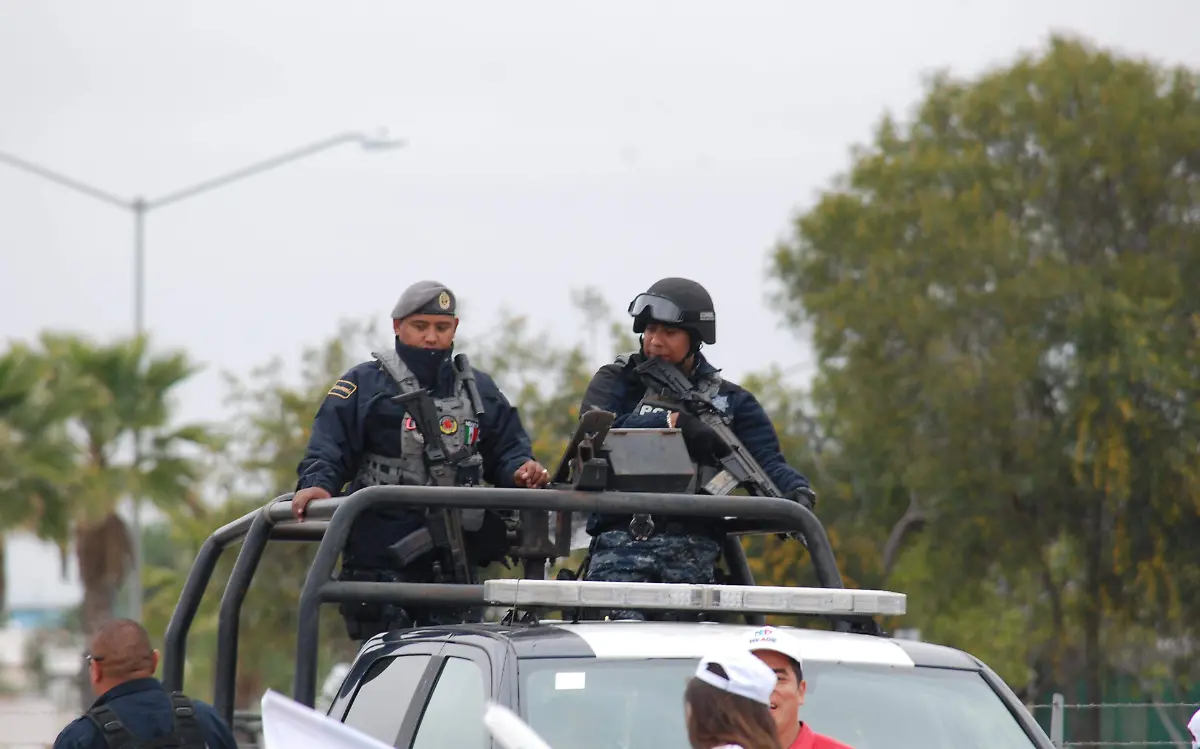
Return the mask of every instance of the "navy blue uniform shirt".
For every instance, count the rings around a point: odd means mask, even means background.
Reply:
[[[170,697],[157,678],[142,678],[123,683],[107,691],[94,702],[93,706],[107,704],[115,711],[127,730],[139,739],[150,740],[168,735],[173,731],[174,713]],[[85,715],[78,718],[61,731],[54,743],[54,749],[106,749],[107,745],[100,731],[92,720]],[[193,699],[196,717],[204,734],[209,749],[237,749],[231,730],[219,718],[214,708],[207,704]]]
[[[297,490],[317,485],[336,497],[348,482],[347,494],[361,488],[355,480],[361,458],[366,453],[399,457],[406,410],[389,399],[399,394],[398,386],[376,360],[356,365],[345,373],[322,402],[315,417],[306,453],[298,468]],[[483,461],[483,478],[487,483],[501,487],[514,487],[513,475],[521,465],[532,458],[531,442],[517,412],[487,373],[475,369],[476,384],[484,410],[479,429],[478,449]],[[346,556],[362,566],[388,566],[383,549],[424,523],[421,511],[392,512],[371,511],[356,519],[348,540]],[[396,350],[424,387],[431,387],[434,398],[451,397],[456,386],[450,351],[417,350],[396,341]]]
[[[732,416],[729,428],[785,497],[800,487],[810,488],[809,479],[788,464],[781,452],[778,436],[770,419],[753,394],[736,384],[723,379],[713,403]],[[646,358],[638,352],[625,367],[615,363],[604,365],[596,372],[587,389],[581,404],[581,413],[596,407],[618,414],[612,427],[637,428],[664,428],[668,425],[666,412],[658,410],[642,414],[634,412],[645,393],[645,385],[633,369]],[[717,371],[701,354],[697,353],[692,380]]]

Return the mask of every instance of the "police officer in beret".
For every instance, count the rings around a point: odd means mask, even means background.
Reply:
[[[641,334],[641,350],[618,356],[614,363],[603,365],[595,374],[580,405],[581,413],[596,408],[617,413],[613,428],[679,428],[695,462],[712,467],[729,451],[712,428],[701,420],[690,403],[674,411],[648,402],[647,384],[634,369],[649,357],[659,358],[680,369],[696,392],[706,397],[727,422],[731,431],[783,495],[812,509],[816,497],[807,478],[785,461],[774,426],[754,394],[723,378],[701,351],[702,345],[716,343],[716,312],[710,295],[704,287],[693,280],[675,277],[658,280],[628,305],[634,332]],[[678,517],[658,521],[659,529],[646,539],[635,539],[629,531],[631,516],[591,515],[586,529],[594,537],[586,574],[587,581],[712,583],[721,550],[721,537],[711,519]],[[615,611],[611,618],[644,619],[640,612]]]
[[[462,375],[452,365],[452,347],[458,324],[455,294],[437,281],[421,281],[407,288],[392,311],[395,346],[373,354],[374,360],[356,365],[335,382],[318,409],[292,501],[293,515],[302,521],[309,501],[337,495],[348,483],[347,494],[366,486],[385,484],[429,484],[421,434],[403,407],[390,398],[420,389],[428,390],[438,407],[441,435],[449,451],[468,446],[481,480],[498,487],[541,487],[549,483],[549,472],[532,457],[531,442],[515,409],[487,373],[474,369],[474,379],[483,410],[481,419]],[[422,548],[406,541],[426,531],[423,510],[369,511],[357,517],[344,549],[340,580],[431,582],[434,555],[430,552],[416,559],[404,559],[399,549]],[[403,610],[388,604],[344,604],[342,610],[351,638],[364,640],[383,630],[420,623],[445,623],[462,613]],[[505,523],[496,513],[463,512],[463,526],[469,553],[480,566],[503,559],[508,549]]]

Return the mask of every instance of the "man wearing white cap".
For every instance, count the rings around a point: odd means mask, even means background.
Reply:
[[[815,733],[806,723],[800,721],[799,710],[804,703],[806,691],[799,640],[782,630],[769,626],[754,630],[747,639],[747,648],[776,674],[776,682],[769,707],[776,726],[777,736],[780,746],[789,749],[851,749],[847,745],[832,738]]]
[[[1189,722],[1188,727],[1192,735],[1192,749],[1200,749],[1200,710],[1198,710],[1192,717]]]

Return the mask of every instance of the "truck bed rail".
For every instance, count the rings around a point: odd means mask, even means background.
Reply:
[[[456,606],[485,604],[482,585],[341,582],[334,579],[335,566],[355,519],[366,510],[396,510],[437,507],[517,510],[545,530],[550,513],[558,513],[560,535],[574,514],[648,514],[714,518],[724,522],[726,534],[724,551],[734,584],[754,585],[738,535],[795,532],[804,538],[821,588],[844,588],[826,532],[815,514],[796,502],[779,498],[575,490],[558,488],[516,489],[485,487],[379,486],[359,490],[346,497],[315,501],[306,506],[306,521],[296,523],[291,514],[290,492],[215,531],[202,546],[185,583],[165,636],[163,677],[166,689],[182,690],[187,635],[222,552],[240,540],[242,544],[220,603],[213,704],[224,719],[232,719],[238,648],[238,625],[243,603],[268,541],[316,541],[320,543],[300,594],[293,698],[310,707],[315,703],[320,607],[323,603],[381,601]],[[555,557],[556,551],[545,538],[541,544],[520,544],[526,577],[542,577],[540,563]],[[839,629],[878,632],[878,625],[868,616],[833,617]],[[762,623],[762,616],[747,614],[748,622]]]

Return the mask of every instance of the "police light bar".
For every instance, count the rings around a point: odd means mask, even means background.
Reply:
[[[520,608],[537,606],[578,608],[653,609],[788,614],[836,615],[905,615],[907,595],[888,591],[828,588],[609,582],[514,579],[496,579],[484,581],[484,596],[488,604]]]

